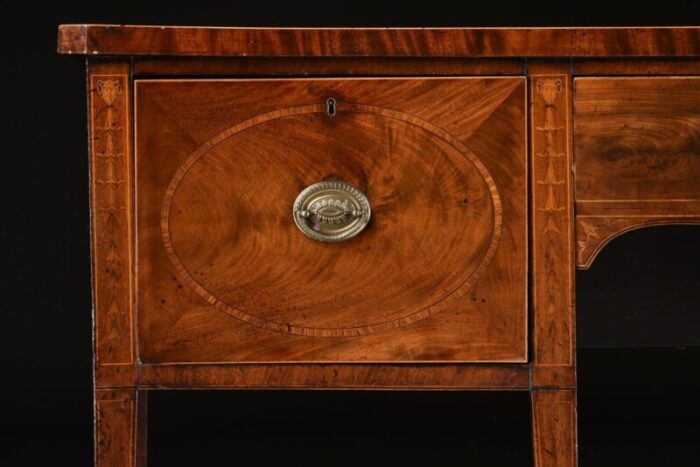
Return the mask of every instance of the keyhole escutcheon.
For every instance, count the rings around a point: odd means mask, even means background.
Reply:
[[[327,113],[330,117],[335,116],[337,110],[336,107],[336,101],[334,98],[330,97],[331,98],[328,98],[326,102],[327,106]]]

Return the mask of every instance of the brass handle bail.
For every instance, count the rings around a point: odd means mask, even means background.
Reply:
[[[294,220],[299,229],[306,235],[315,240],[323,242],[339,242],[355,237],[367,226],[371,213],[369,201],[363,193],[342,180],[320,182],[312,185],[303,190],[296,198],[293,209]]]

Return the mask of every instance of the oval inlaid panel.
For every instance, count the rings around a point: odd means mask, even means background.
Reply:
[[[299,106],[262,114],[231,127],[197,149],[174,174],[162,205],[162,235],[168,255],[180,278],[208,302],[236,318],[269,330],[309,336],[358,336],[403,326],[431,316],[463,296],[480,276],[497,249],[501,228],[501,205],[495,185],[484,165],[466,146],[445,131],[410,115],[382,108],[338,102],[336,116],[327,116],[325,105]],[[291,207],[300,191],[313,183],[337,177],[365,192],[372,207],[372,218],[367,228],[353,240],[332,244],[317,242],[303,235],[294,224]]]

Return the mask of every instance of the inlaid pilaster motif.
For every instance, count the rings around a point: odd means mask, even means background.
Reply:
[[[544,212],[545,218],[545,224],[544,233],[560,234],[561,212],[566,208],[557,200],[562,198],[562,193],[556,193],[565,187],[565,181],[558,173],[566,169],[565,162],[565,148],[557,144],[557,134],[565,131],[565,127],[558,124],[556,111],[557,107],[556,103],[563,89],[562,78],[545,78],[536,80],[536,89],[543,103],[544,111],[544,118],[535,129],[544,139],[544,151],[535,153],[537,157],[544,160],[546,167],[543,176],[537,179],[536,183],[544,187],[546,191],[546,195],[544,199],[544,204],[537,207],[539,211]]]
[[[90,75],[90,88],[91,182],[93,210],[93,258],[96,362],[98,366],[130,364],[134,361],[132,347],[132,310],[130,286],[131,278],[131,235],[130,214],[131,210],[129,174],[128,75],[94,73]]]
[[[570,75],[564,73],[565,68],[542,64],[531,69],[531,78],[532,210],[533,266],[534,358],[533,383],[539,387],[572,387],[575,383],[574,350],[573,258],[571,157],[569,135],[570,93]],[[563,74],[548,74],[560,68]],[[544,73],[536,73],[540,68]]]

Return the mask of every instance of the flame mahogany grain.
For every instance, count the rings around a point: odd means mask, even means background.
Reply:
[[[525,79],[517,78],[186,80],[138,80],[136,87],[138,284],[149,285],[138,290],[140,360],[150,363],[237,362],[522,362],[526,361],[526,216]],[[324,244],[307,238],[298,231],[290,215],[292,202],[304,187],[337,176],[366,193],[372,206],[372,222],[357,238],[337,244]],[[337,115],[328,117],[324,101],[331,96],[337,99]]]
[[[245,28],[96,25],[60,25],[58,51],[65,54],[234,56],[323,57],[357,56],[372,57],[410,56],[471,57],[590,57],[613,56],[700,56],[700,27],[582,28],[373,28],[320,29],[302,28]]]

